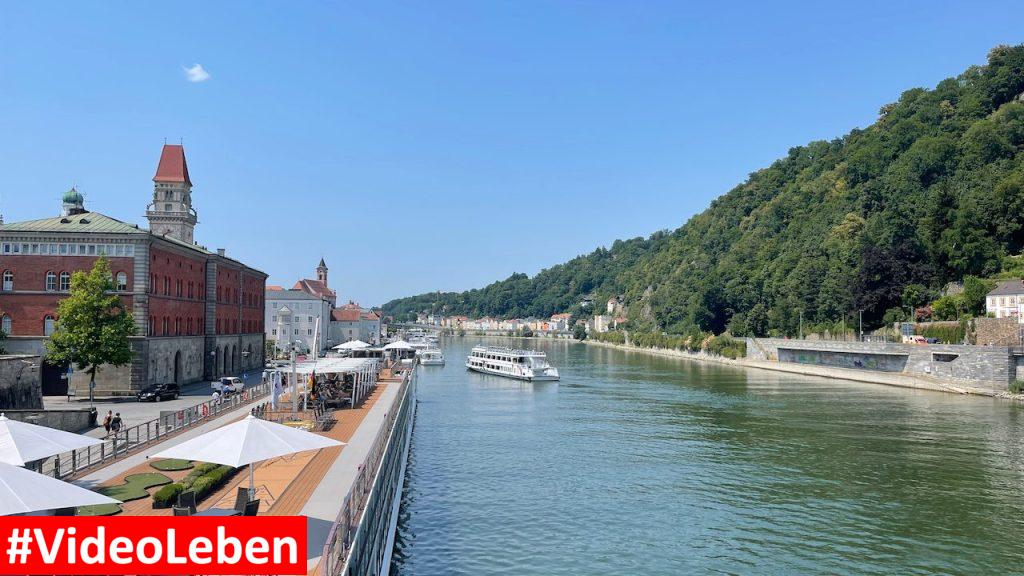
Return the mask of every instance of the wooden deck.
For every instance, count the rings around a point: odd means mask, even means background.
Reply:
[[[260,463],[253,472],[257,491],[256,497],[261,500],[260,515],[297,515],[345,446],[290,455]],[[386,387],[394,383],[381,382],[359,408],[352,409],[341,409],[334,411],[335,422],[330,430],[316,433],[344,442],[349,440]],[[248,472],[243,468],[224,486],[201,503],[200,508],[229,508],[233,506],[237,487],[248,486]],[[172,514],[172,509],[152,509],[152,497],[147,497],[122,504],[122,515],[141,516],[168,516]],[[128,475],[146,472],[158,472],[147,462],[131,469],[104,483],[103,486],[120,485]],[[175,481],[183,479],[190,470],[161,472]],[[150,495],[160,488],[149,488]]]

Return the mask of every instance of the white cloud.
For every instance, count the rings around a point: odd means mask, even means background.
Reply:
[[[190,82],[196,83],[203,82],[210,79],[211,75],[205,70],[201,64],[197,63],[190,67],[183,67],[187,80]]]

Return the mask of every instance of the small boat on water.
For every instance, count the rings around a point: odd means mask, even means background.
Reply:
[[[430,349],[417,350],[416,355],[418,356],[420,364],[428,366],[433,365],[438,365],[443,366],[445,363],[445,358],[442,351],[436,348],[428,348]]]
[[[466,362],[467,369],[484,373],[531,381],[559,381],[559,374],[557,369],[549,364],[545,353],[532,350],[519,350],[506,347],[482,346],[475,346]]]

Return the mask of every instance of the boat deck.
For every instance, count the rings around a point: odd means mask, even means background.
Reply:
[[[344,446],[296,454],[270,460],[259,464],[255,469],[256,497],[261,500],[259,516],[304,515],[308,517],[308,551],[307,564],[311,574],[316,572],[322,550],[334,521],[394,402],[402,383],[401,377],[382,369],[375,389],[359,407],[334,410],[335,423],[330,429],[316,433],[348,443]],[[150,466],[149,455],[200,434],[243,418],[248,414],[250,406],[246,406],[189,431],[92,472],[74,483],[91,489],[122,484],[129,475],[156,471],[176,481],[185,477],[189,471],[159,471]],[[241,470],[224,486],[199,504],[200,509],[233,507],[237,487],[248,486],[248,474]],[[122,515],[141,516],[171,516],[172,509],[153,509],[151,496],[122,504]],[[146,490],[152,495],[159,487]]]

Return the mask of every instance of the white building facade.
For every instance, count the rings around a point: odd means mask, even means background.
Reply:
[[[986,295],[986,312],[997,318],[1006,318],[1010,317],[1017,318],[1019,322],[1024,323],[1024,281],[1020,280],[1000,281],[994,289]]]
[[[331,302],[326,298],[312,295],[301,290],[266,290],[265,295],[265,315],[266,339],[275,341],[278,348],[283,350],[285,342],[298,343],[305,353],[315,351],[322,352],[332,345],[329,334],[329,326],[331,315]]]

